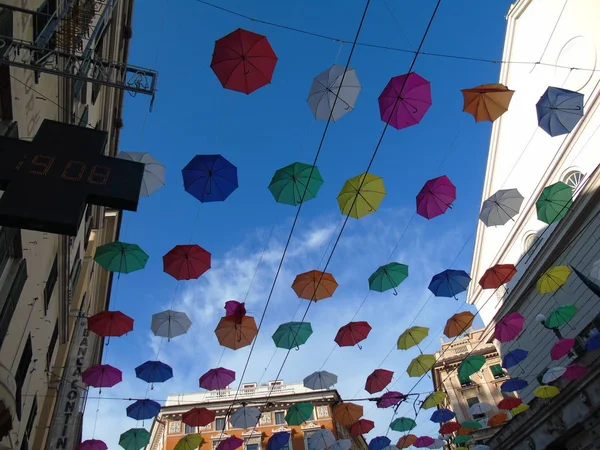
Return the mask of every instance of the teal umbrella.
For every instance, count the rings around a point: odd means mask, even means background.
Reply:
[[[108,271],[122,273],[126,274],[135,271],[143,269],[145,266],[149,257],[138,245],[125,243],[118,241],[103,245],[97,248],[94,259],[99,265]]]
[[[287,349],[297,348],[301,345],[305,343],[313,332],[311,324],[307,322],[289,322],[280,325],[275,332],[272,337],[276,347]]]
[[[374,291],[383,292],[392,289],[394,290],[393,294],[396,295],[398,294],[395,288],[401,284],[408,276],[408,266],[397,262],[393,262],[379,267],[369,278],[369,289]]]
[[[390,428],[395,431],[404,432],[409,431],[416,427],[416,423],[413,419],[405,417],[400,418],[396,419],[391,423]]]
[[[323,183],[322,177],[317,167],[302,163],[297,162],[280,169],[276,171],[268,187],[277,202],[296,206],[305,201],[315,198],[319,189]]]
[[[573,188],[562,182],[558,182],[546,187],[545,187],[536,203],[537,215],[538,219],[549,225],[565,217],[569,210],[573,202]]]
[[[481,355],[473,355],[464,359],[460,364],[458,368],[458,377],[465,379],[476,373],[484,366],[486,362],[486,358]]]
[[[151,435],[146,429],[142,428],[132,428],[125,432],[120,435],[119,444],[123,449],[128,450],[139,450],[147,446],[150,440]]]
[[[314,407],[313,403],[309,402],[300,402],[292,405],[289,409],[285,416],[285,421],[288,425],[293,426],[298,426],[310,419],[313,412]]]

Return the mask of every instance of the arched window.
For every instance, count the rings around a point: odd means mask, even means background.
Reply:
[[[569,186],[575,191],[577,190],[584,178],[584,174],[579,171],[575,170],[571,171],[570,171],[564,176],[562,181]]]
[[[539,236],[535,233],[530,233],[525,237],[524,244],[524,253],[528,253],[531,249],[535,248],[535,245],[539,239]]]

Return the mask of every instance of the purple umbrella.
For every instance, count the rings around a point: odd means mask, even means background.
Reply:
[[[395,405],[406,399],[405,395],[399,392],[395,391],[389,391],[385,393],[377,400],[376,405],[379,408],[387,408]]]
[[[444,213],[449,208],[456,199],[456,188],[446,175],[427,181],[416,197],[417,213],[427,219],[431,219]]]
[[[414,447],[418,448],[422,448],[427,447],[434,443],[435,441],[434,439],[428,436],[422,436],[417,438],[417,439],[413,444]]]
[[[243,445],[244,441],[237,437],[233,436],[226,439],[219,443],[216,449],[217,450],[234,450],[238,448]]]
[[[82,442],[77,448],[77,450],[107,450],[108,448],[106,444],[102,441],[100,440],[90,439]]]
[[[227,388],[235,379],[235,372],[231,370],[220,367],[219,368],[211,369],[201,376],[199,380],[199,386],[205,389],[210,390],[218,390]]]
[[[379,104],[381,119],[396,129],[401,129],[418,124],[432,104],[430,83],[419,75],[413,72],[399,76],[393,77],[384,89],[379,97]]]
[[[108,365],[97,364],[86,369],[82,374],[82,382],[90,386],[99,388],[106,387],[111,387],[121,382],[122,380],[122,372],[118,369],[112,366]]]

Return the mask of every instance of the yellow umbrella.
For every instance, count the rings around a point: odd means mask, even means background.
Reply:
[[[414,346],[418,346],[418,344],[428,336],[429,328],[417,326],[415,326],[408,329],[399,336],[397,343],[397,348],[400,350],[406,350]]]
[[[468,113],[474,116],[476,122],[485,121],[489,121],[493,122],[504,113],[508,110],[508,107],[515,91],[508,89],[505,85],[499,84],[485,84],[472,88],[462,90],[464,101],[463,111]]]
[[[346,181],[337,198],[340,209],[343,214],[358,219],[376,211],[386,194],[386,192],[382,178],[368,173],[364,173]]]
[[[189,434],[180,439],[175,446],[173,450],[194,450],[198,449],[204,440],[201,435],[196,433],[197,434]]]
[[[548,269],[538,280],[536,286],[538,291],[542,294],[550,293],[558,289],[565,284],[571,272],[568,266],[559,266]]]
[[[435,363],[436,359],[434,355],[422,354],[412,360],[407,369],[407,372],[410,377],[419,377],[423,375],[431,369]]]
[[[443,392],[439,391],[437,391],[428,395],[424,401],[422,405],[423,410],[424,409],[429,409],[435,407],[439,405],[447,398],[447,394]]]
[[[513,416],[517,415],[524,412],[530,408],[531,407],[527,404],[523,403],[522,404],[516,407],[511,409],[511,412]]]
[[[546,386],[541,386],[537,388],[534,392],[534,395],[537,397],[547,399],[552,398],[556,396],[560,393],[559,389],[553,386],[549,386],[545,385]]]

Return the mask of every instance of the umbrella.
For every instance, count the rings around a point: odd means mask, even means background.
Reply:
[[[314,450],[324,450],[331,446],[336,440],[336,439],[332,431],[328,429],[320,429],[311,435],[307,440],[309,449]]]
[[[599,285],[586,276],[578,270],[575,267],[571,266],[572,269],[581,282],[598,297],[600,298],[600,285]]]
[[[429,449],[440,449],[444,448],[445,444],[445,442],[441,439],[435,439],[433,443],[428,446]]]
[[[212,423],[215,419],[216,415],[216,412],[203,407],[195,407],[182,414],[182,422],[186,424],[191,427],[202,427]]]
[[[499,341],[504,343],[516,339],[523,329],[524,323],[524,317],[517,312],[513,312],[503,317],[495,326],[494,337]]]
[[[600,332],[597,332],[588,338],[585,344],[585,349],[589,351],[591,351],[596,350],[600,348]]]
[[[568,380],[573,380],[582,378],[587,375],[588,370],[587,367],[582,366],[578,364],[572,364],[567,366],[565,372],[562,377]]]
[[[162,312],[154,314],[152,318],[151,330],[156,336],[163,337],[170,339],[187,333],[187,332],[191,326],[191,322],[187,315],[183,312],[171,310],[167,310]]]
[[[231,414],[230,421],[233,428],[237,428],[246,429],[255,427],[257,425],[261,415],[261,411],[255,407],[242,407]]]
[[[160,188],[165,185],[165,167],[148,153],[144,152],[124,152],[122,151],[117,154],[117,158],[128,160],[144,164],[144,171],[140,193],[141,196],[149,196]]]
[[[316,120],[331,120],[334,122],[353,109],[361,89],[361,85],[357,77],[355,69],[335,64],[314,78],[308,97],[307,102],[314,115]]]
[[[510,410],[517,407],[521,404],[523,403],[521,399],[514,397],[508,397],[510,398],[505,398],[498,403],[498,408],[502,410]]]
[[[416,423],[413,419],[405,417],[395,419],[390,425],[390,427],[393,431],[403,432],[409,431],[416,427]]]
[[[297,275],[292,285],[292,288],[299,298],[315,301],[321,300],[332,296],[339,285],[332,274],[315,270],[312,270],[307,272]]]
[[[281,450],[285,448],[288,444],[290,440],[290,432],[282,431],[284,432],[277,432],[272,435],[269,439],[267,445],[267,450]]]
[[[250,345],[258,332],[255,320],[250,316],[246,316],[242,318],[241,323],[237,323],[234,317],[226,316],[221,318],[215,330],[216,335],[220,345],[235,350]]]
[[[276,347],[290,350],[295,347],[297,348],[307,342],[308,338],[312,335],[313,332],[311,324],[307,322],[289,322],[280,325],[272,336],[274,342]]]
[[[460,423],[461,427],[465,429],[470,430],[481,429],[482,425],[478,422],[474,420],[468,420]]]
[[[277,170],[273,176],[268,188],[277,202],[294,206],[296,206],[305,201],[315,198],[319,190],[323,183],[323,179],[317,167],[299,162],[296,162]]]
[[[266,37],[253,32],[239,28],[216,41],[210,66],[224,88],[248,94],[270,83],[278,59]]]
[[[465,311],[453,315],[446,323],[444,330],[444,335],[449,338],[453,338],[458,336],[465,332],[471,326],[474,319],[474,315],[471,312]]]
[[[386,436],[378,436],[370,440],[368,447],[368,450],[381,450],[391,444],[391,440]]]
[[[108,448],[106,444],[103,441],[94,439],[90,439],[84,441],[80,444],[77,446],[77,450],[107,450]]]
[[[431,421],[435,423],[440,423],[447,422],[455,418],[456,414],[452,411],[448,409],[439,409],[435,411],[434,411],[430,418]]]
[[[116,241],[101,246],[96,249],[94,260],[96,262],[107,271],[127,274],[144,268],[149,257],[137,244],[130,244]]]
[[[90,386],[98,388],[107,387],[111,387],[121,382],[122,380],[122,373],[119,369],[107,364],[96,364],[86,369],[82,374],[82,382]]]
[[[198,433],[193,434],[188,434],[183,437],[179,439],[173,450],[197,450],[201,445],[204,441],[203,437]]]
[[[473,450],[491,450],[491,448],[489,446],[480,444],[481,445],[476,445]]]
[[[392,406],[396,405],[405,400],[407,396],[397,391],[388,391],[382,395],[378,400],[377,398],[376,404],[377,408],[388,408]]]
[[[288,425],[293,426],[299,426],[310,418],[313,412],[314,406],[311,402],[299,402],[292,405],[288,410],[285,416],[285,420]]]
[[[562,182],[558,182],[546,187],[545,187],[536,203],[537,218],[549,225],[565,217],[569,210],[573,202],[573,189],[569,186]]]
[[[393,262],[379,267],[369,278],[369,289],[375,291],[382,292],[392,289],[395,296],[397,294],[396,288],[408,277],[408,266],[397,262]]]
[[[358,436],[370,432],[375,426],[374,422],[370,420],[366,419],[361,419],[351,425],[349,431],[352,436]]]
[[[537,291],[543,294],[550,293],[555,291],[565,284],[571,272],[568,266],[557,266],[549,269],[541,275],[536,284]]]
[[[328,447],[328,450],[350,450],[352,447],[352,441],[349,439],[340,439],[336,441],[332,444],[332,445]]]
[[[487,269],[479,281],[480,286],[484,289],[497,289],[501,286],[509,282],[517,272],[516,267],[512,264],[497,264],[492,267]]]
[[[583,116],[584,112],[584,95],[580,93],[561,88],[553,87],[548,87],[536,105],[537,116],[540,129],[541,128],[552,137],[563,135],[572,131]]]
[[[119,337],[133,330],[133,319],[119,311],[103,311],[88,318],[87,323],[88,330],[93,332],[98,335],[104,337]]]
[[[226,389],[235,379],[235,372],[231,370],[220,367],[209,370],[199,378],[199,387],[209,390],[219,390]]]
[[[428,288],[436,297],[454,297],[456,300],[456,295],[466,290],[469,284],[471,279],[465,271],[461,270],[448,269],[433,276]]]
[[[422,409],[429,409],[435,407],[439,405],[447,398],[447,394],[445,392],[437,391],[428,395],[423,402],[421,406]]]
[[[410,434],[406,434],[399,439],[396,445],[397,448],[402,449],[407,448],[414,444],[418,438],[416,435]]]
[[[119,440],[119,444],[123,449],[128,450],[140,450],[148,445],[150,440],[151,435],[146,429],[142,428],[132,428],[127,431],[121,434]]]
[[[367,338],[371,330],[371,326],[365,321],[359,321],[357,322],[351,322],[341,327],[338,331],[334,339],[334,340],[340,347],[347,346],[353,346]],[[359,345],[359,349],[363,348]]]
[[[521,390],[528,386],[528,382],[525,380],[517,378],[513,378],[502,383],[501,387],[501,391],[506,392],[512,392]]]
[[[591,269],[590,270],[590,276],[595,279],[598,280],[600,280],[600,259],[594,262]]]
[[[467,112],[474,117],[476,122],[487,121],[493,122],[508,110],[514,91],[509,89],[504,84],[485,84],[472,88],[461,90],[464,99],[463,112]]]
[[[238,183],[237,168],[221,155],[197,155],[182,169],[182,173],[185,191],[202,202],[207,202],[224,201],[234,191],[238,188]]]
[[[216,448],[216,450],[235,450],[243,445],[244,441],[236,436],[232,436],[227,438],[220,442]]]
[[[534,396],[537,397],[547,399],[552,398],[556,396],[560,393],[560,391],[557,387],[551,386],[539,386],[534,392]]]
[[[444,175],[427,181],[416,197],[417,213],[427,219],[431,219],[445,213],[456,199],[456,188],[446,175]]]
[[[479,355],[471,355],[466,358],[462,361],[458,367],[458,372],[459,378],[467,378],[476,373],[484,366],[486,361],[485,356]]]
[[[303,380],[303,384],[306,388],[315,390],[319,390],[328,389],[337,383],[338,378],[335,374],[325,371],[317,371],[308,376]]]
[[[133,403],[126,408],[127,416],[133,419],[138,420],[143,420],[150,419],[154,417],[160,412],[161,406],[158,402],[152,400],[146,399],[138,400]]]
[[[138,378],[149,383],[158,383],[167,381],[173,377],[173,369],[168,365],[159,361],[148,361],[135,368],[136,376]]]
[[[550,328],[557,328],[567,323],[574,317],[578,310],[575,305],[561,305],[554,309],[546,318],[544,322]]]
[[[440,427],[440,433],[444,435],[453,433],[457,431],[462,428],[460,424],[456,422],[447,422]]]
[[[371,394],[382,391],[384,389],[391,383],[393,376],[394,372],[384,369],[376,369],[367,377],[365,385],[365,390]]]
[[[422,437],[418,437],[413,446],[417,448],[422,448],[427,447],[436,441],[432,438],[428,436],[420,436]]]
[[[359,405],[349,402],[343,402],[336,405],[333,409],[333,417],[336,422],[343,426],[349,427],[354,423],[358,421],[363,415],[363,407]]]
[[[422,354],[412,360],[407,369],[407,372],[410,377],[420,377],[427,373],[432,368],[436,361],[436,357],[433,355],[426,355]]]
[[[419,75],[413,72],[406,74],[394,77],[390,80],[380,95],[378,100],[381,118],[385,123],[399,130],[408,127],[418,124],[422,119],[432,103],[430,83]]]
[[[509,352],[503,357],[502,362],[502,367],[508,369],[515,366],[519,364],[527,357],[529,352],[525,350],[521,349],[516,349]]]
[[[485,414],[493,410],[492,406],[486,403],[479,402],[472,405],[468,410],[471,415],[474,415]]]
[[[366,172],[362,174],[347,180],[344,184],[337,198],[339,207],[342,214],[358,219],[363,217],[376,211],[386,195],[386,191],[382,178]]]
[[[557,367],[553,367],[547,370],[544,374],[542,378],[542,382],[545,384],[550,383],[558,379],[563,376],[566,371],[566,368],[558,366]]]
[[[239,302],[234,300],[230,300],[225,303],[225,309],[226,313],[225,317],[229,317],[232,320],[238,325],[241,325],[246,314],[245,302]]]
[[[184,280],[197,279],[204,273],[211,268],[211,254],[198,245],[178,245],[163,256],[163,271],[178,280]]]
[[[505,224],[519,213],[524,198],[517,189],[507,189],[498,191],[483,202],[480,213],[479,218],[486,226],[500,226]]]
[[[428,336],[429,328],[417,326],[415,326],[408,329],[401,334],[398,339],[397,344],[397,348],[400,350],[406,350],[418,345],[422,341]]]
[[[512,408],[511,413],[514,416],[526,411],[527,410],[531,407],[527,404],[524,403],[513,409]]]
[[[565,338],[561,339],[554,344],[551,349],[551,359],[556,361],[568,355],[571,351],[575,345],[576,341],[574,338]]]
[[[472,436],[468,435],[459,435],[454,438],[453,443],[458,444],[466,443],[472,439]]]

